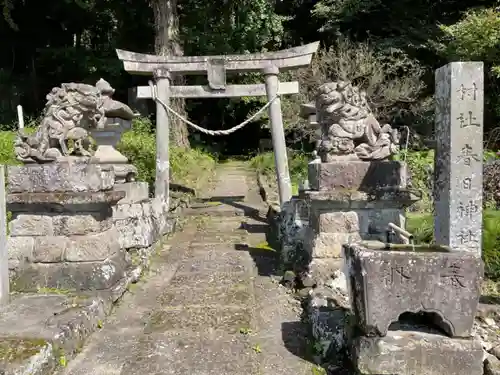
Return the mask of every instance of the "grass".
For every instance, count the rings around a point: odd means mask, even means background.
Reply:
[[[483,213],[483,226],[482,253],[485,269],[485,276],[493,281],[500,281],[500,211],[491,209],[485,209]],[[415,236],[416,243],[434,243],[433,228],[434,219],[432,213],[407,213],[406,229]]]
[[[298,194],[298,187],[307,177],[307,165],[309,161],[308,154],[288,149],[288,163],[292,186],[292,192],[294,195]],[[273,181],[276,175],[275,161],[273,152],[264,152],[250,159],[250,166]]]

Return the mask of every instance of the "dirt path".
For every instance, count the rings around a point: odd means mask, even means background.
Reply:
[[[253,174],[241,163],[229,163],[219,167],[215,186],[210,195],[212,201],[190,211],[192,216],[182,231],[175,234],[161,250],[153,263],[150,273],[126,295],[100,331],[94,334],[81,352],[60,374],[65,375],[154,375],[158,374],[193,375],[290,375],[315,374],[312,364],[302,359],[305,334],[304,325],[299,322],[299,307],[271,277],[275,270],[275,253],[264,247],[266,225]]]

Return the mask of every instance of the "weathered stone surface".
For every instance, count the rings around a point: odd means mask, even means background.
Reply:
[[[482,374],[483,368],[483,350],[479,342],[471,339],[452,339],[441,335],[411,331],[389,331],[386,337],[358,337],[353,344],[353,356],[358,370],[361,375],[375,374],[380,375],[441,375],[446,374],[463,375]]]
[[[83,213],[76,215],[58,215],[52,217],[53,227],[55,236],[61,236],[84,235],[91,233],[99,233],[111,229],[113,222],[111,217],[107,215],[107,210],[104,212]]]
[[[125,272],[129,264],[129,260],[125,253],[120,251],[110,258],[103,261],[87,262],[45,263],[33,263],[21,270],[12,282],[12,289],[18,291],[31,292],[35,292],[41,288],[54,288],[66,290],[75,290],[79,291],[92,290],[105,290],[111,288],[123,278],[125,277]]]
[[[118,233],[115,227],[101,233],[88,234],[79,236],[41,236],[35,237],[33,256],[33,262],[38,263],[55,263],[64,261],[71,262],[103,261],[118,252],[120,248],[118,240]]]
[[[15,237],[16,236],[50,236],[54,234],[54,230],[51,216],[43,215],[37,215],[21,214],[15,216],[9,224],[10,235]]]
[[[347,244],[358,242],[362,240],[360,233],[316,233],[309,228],[306,243],[306,247],[313,258],[340,258],[342,255],[342,245]]]
[[[436,136],[434,205],[435,203],[435,238],[437,244],[448,246],[455,250],[473,252],[480,255],[482,246],[482,207],[483,185],[483,143],[484,81],[483,62],[453,62],[438,69],[435,74],[436,88],[436,113],[435,122]]]
[[[69,192],[94,192],[111,189],[114,183],[114,174],[112,168],[103,168],[97,164],[91,163],[89,158],[70,158],[56,162],[43,164],[28,164],[21,166],[10,166],[8,169],[8,193],[24,193]]]
[[[102,212],[109,208],[109,206],[114,204],[125,196],[125,193],[120,191],[102,191],[100,192],[72,192],[60,193],[56,192],[48,193],[22,193],[8,194],[7,199],[8,209],[13,212],[20,213],[27,212],[31,214],[35,212],[38,213],[70,213],[93,212],[97,211]]]
[[[7,245],[9,268],[11,270],[15,270],[22,266],[26,262],[32,261],[33,259],[34,238],[30,237],[15,237],[9,236],[7,239]]]
[[[321,191],[340,189],[357,190],[369,192],[375,189],[384,188],[406,188],[406,167],[404,163],[397,161],[374,161],[370,162],[358,161],[338,161],[327,163],[309,163],[308,168],[308,176],[311,189]]]
[[[388,229],[388,224],[393,223],[404,228],[405,221],[403,209],[394,208],[362,209],[336,211],[332,212],[323,210],[315,205],[311,212],[311,218],[310,222],[311,228],[318,233],[360,233],[364,238],[367,235],[385,235]]]
[[[490,355],[487,355],[485,360],[484,363],[484,375],[500,375],[500,360],[496,357],[494,355],[488,354]]]
[[[62,359],[69,361],[74,353],[80,349],[85,339],[98,328],[99,322],[103,321],[111,303],[98,298],[77,298],[73,295],[53,294],[17,294],[12,296],[10,303],[2,307],[0,311],[0,361],[6,374],[22,374],[39,375],[52,374],[56,367],[61,364]]]
[[[303,197],[312,210],[335,211],[343,211],[363,209],[402,209],[408,207],[422,198],[414,191],[405,189],[389,190],[384,189],[367,192],[352,190],[347,190],[339,189],[330,191],[305,191],[301,197]]]
[[[177,309],[164,309],[152,312],[145,322],[145,332],[165,332],[170,330],[185,329],[196,331],[211,329],[220,330],[234,334],[239,332],[242,327],[252,327],[252,309],[245,307],[236,307],[224,306],[224,308],[209,306],[185,306]]]
[[[349,322],[352,314],[348,308],[347,290],[339,290],[324,286],[315,289],[308,297],[307,311],[312,330],[311,331],[314,338],[321,345],[321,356],[326,359],[327,356],[335,356],[335,360],[339,362],[345,357],[348,351],[348,334],[350,329]]]
[[[128,183],[115,184],[113,188],[116,191],[124,191],[126,196],[117,203],[122,204],[129,203],[127,204],[137,203],[141,203],[149,198],[149,187],[147,182],[126,182]]]
[[[483,269],[482,260],[473,254],[456,253],[444,251],[440,252],[425,250],[412,251],[411,245],[399,251],[372,250],[360,245],[346,245],[344,248],[350,281],[351,294],[353,298],[354,309],[361,331],[368,335],[375,334],[385,335],[390,324],[396,321],[403,312],[430,312],[438,314],[442,321],[436,323],[452,337],[470,337],[479,298]]]
[[[68,248],[72,246],[69,238],[61,236],[39,236],[35,238],[33,253],[33,262],[38,263],[57,263],[63,261],[63,255]]]
[[[79,236],[73,236],[69,237],[70,242],[64,253],[64,260],[70,262],[83,262],[104,260],[109,258],[120,251],[120,247],[118,237],[119,235],[115,227],[98,234],[90,234]]]
[[[359,220],[358,213],[353,211],[347,211],[343,212],[320,213],[317,222],[317,228],[318,232],[326,232],[333,233],[338,232],[347,233],[360,232],[360,224]]]

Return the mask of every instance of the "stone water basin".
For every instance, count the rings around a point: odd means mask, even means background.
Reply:
[[[391,323],[397,322],[403,313],[429,313],[435,318],[433,323],[450,337],[470,337],[479,300],[481,283],[483,275],[483,261],[473,253],[461,252],[453,252],[444,246],[422,245],[417,246],[389,244],[373,241],[366,241],[355,244],[347,244],[343,246],[347,269],[347,275],[354,312],[357,319],[357,325],[365,336],[386,336]]]

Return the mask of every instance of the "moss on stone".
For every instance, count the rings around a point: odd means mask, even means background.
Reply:
[[[20,363],[37,354],[45,347],[49,344],[46,340],[42,339],[24,338],[0,338],[0,361],[10,363]]]

